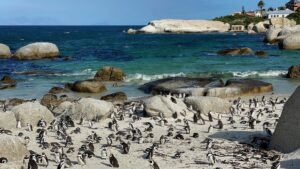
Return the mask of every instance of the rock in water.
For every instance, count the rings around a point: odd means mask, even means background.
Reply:
[[[23,160],[23,159],[28,152],[26,147],[23,143],[20,137],[5,135],[1,135],[0,140],[0,157],[4,157],[8,159],[9,162],[22,162]]]
[[[146,26],[138,30],[135,30],[131,29],[127,32],[132,34],[135,33],[193,33],[214,32],[225,32],[229,31],[230,27],[230,25],[219,21],[203,20],[183,20],[167,19],[165,20],[158,20],[152,21]]]
[[[123,70],[120,70],[122,69],[107,66],[105,67],[104,67],[96,73],[96,74],[94,78],[95,80],[104,81],[123,81],[124,79],[125,74],[124,74]]]
[[[17,50],[13,58],[20,60],[33,60],[49,58],[54,58],[58,56],[59,54],[59,50],[57,46],[55,44],[46,42],[39,42],[35,43],[29,44]]]
[[[283,49],[294,50],[300,50],[300,33],[294,33],[296,34],[291,34],[287,36],[279,41],[279,48]]]
[[[270,92],[274,89],[273,88],[272,84],[257,80],[251,79],[231,79],[227,81],[225,85],[227,87],[235,88],[239,88],[240,90],[240,94],[238,95],[244,95],[262,93]]]
[[[28,102],[20,105],[16,106],[12,108],[12,111],[15,115],[17,121],[21,120],[21,124],[23,127],[27,125],[28,122],[34,126],[36,126],[39,120],[43,118],[48,124],[54,119],[54,117],[52,113],[44,106],[37,102]]]
[[[104,96],[101,97],[101,101],[102,100],[113,102],[123,102],[127,100],[127,97],[125,93],[123,92],[118,92],[114,93]]]
[[[155,116],[159,116],[160,113],[163,113],[164,117],[169,118],[176,112],[178,113],[182,112],[187,111],[187,108],[185,104],[182,100],[178,99],[176,99],[176,103],[174,103],[171,99],[171,98],[158,95],[157,95],[144,100],[145,110],[148,116],[152,117]]]
[[[71,90],[76,92],[89,93],[100,93],[106,90],[106,88],[104,84],[98,81],[94,80],[84,80],[82,81],[78,81],[74,83],[71,87]]]
[[[232,48],[234,49],[229,49],[221,50],[217,52],[220,55],[233,55],[231,56],[240,55],[252,55],[254,53],[252,49],[248,48]]]
[[[267,56],[267,53],[264,51],[256,51],[255,54],[256,56],[261,57],[262,57],[262,58]]]
[[[176,94],[181,93],[185,93],[189,95],[193,94],[194,93],[199,93],[199,95],[203,95],[205,90],[204,88],[213,87],[221,87],[225,85],[221,79],[213,78],[198,78],[178,77],[172,77],[168,78],[162,79],[147,83],[138,88],[146,93],[158,94],[163,93],[174,93]],[[194,91],[197,90],[199,91]]]
[[[266,35],[264,39],[265,44],[266,43],[270,43],[274,44],[272,43],[276,43],[280,40],[278,39],[279,33],[283,30],[280,28],[275,28],[271,27],[266,33]]]
[[[300,127],[299,123],[300,119],[300,85],[289,99],[285,105],[282,113],[272,138],[271,143],[271,148],[279,151],[285,153],[289,153],[294,151],[300,148]]]
[[[7,45],[3,44],[0,44],[0,59],[7,59],[11,58],[11,53],[10,49]]]
[[[91,98],[81,98],[76,104],[75,102],[74,111],[73,109],[70,113],[71,117],[72,117],[77,120],[80,120],[81,117],[85,119],[85,120],[104,119],[110,116],[113,111],[113,107],[114,108],[112,103],[100,100],[98,100]]]
[[[210,111],[218,113],[228,113],[231,106],[231,102],[230,104],[227,100],[216,97],[207,97],[209,96],[203,97],[197,97],[191,96],[193,97],[188,97],[185,99],[185,103],[189,106],[192,106],[195,110],[199,110],[201,113],[206,114]]]
[[[290,78],[300,78],[300,65],[294,65],[290,67],[288,71],[287,77]]]
[[[10,111],[2,112],[0,110],[0,128],[8,129],[12,129],[16,128],[17,121],[16,120],[14,113]]]
[[[3,89],[11,88],[15,87],[17,82],[15,81],[17,80],[13,80],[10,76],[4,76],[0,81],[0,90]]]
[[[66,89],[59,87],[53,87],[47,92],[53,94],[58,94],[68,92]]]

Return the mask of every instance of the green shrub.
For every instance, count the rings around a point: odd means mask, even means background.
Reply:
[[[250,24],[251,23],[257,23],[263,21],[264,21],[264,19],[260,17],[244,15],[230,15],[226,16],[218,17],[212,20],[218,21],[221,21],[227,23],[229,23],[231,25],[242,25],[246,26]]]
[[[300,24],[300,10],[298,9],[296,13],[293,13],[291,14],[286,18],[291,19],[295,20],[297,24]]]

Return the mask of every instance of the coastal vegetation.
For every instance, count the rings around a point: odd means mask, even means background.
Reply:
[[[300,24],[300,7],[296,12],[291,14],[287,17],[288,19],[295,20],[297,24]]]
[[[264,19],[260,17],[245,15],[229,15],[225,16],[219,17],[212,19],[216,21],[221,21],[227,23],[229,23],[231,25],[242,25],[246,26],[250,24],[251,23],[257,23],[263,21],[264,21]]]

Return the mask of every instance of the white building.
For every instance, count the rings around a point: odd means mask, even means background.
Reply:
[[[269,19],[274,18],[284,18],[293,13],[294,13],[294,11],[287,9],[288,10],[283,10],[267,11],[265,12],[264,15],[266,17]]]

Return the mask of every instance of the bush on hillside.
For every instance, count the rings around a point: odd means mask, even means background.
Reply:
[[[251,23],[257,23],[263,21],[264,21],[264,19],[260,17],[244,15],[230,15],[226,16],[218,17],[212,20],[218,21],[221,21],[227,23],[229,23],[231,25],[242,25],[246,26],[250,24]]]
[[[290,19],[295,20],[297,24],[300,24],[300,8],[294,13],[290,14],[287,18]]]

